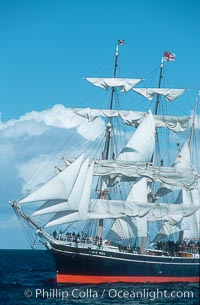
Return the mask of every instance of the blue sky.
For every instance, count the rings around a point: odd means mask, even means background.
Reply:
[[[200,88],[199,76],[200,72],[200,63],[199,59],[200,49],[200,23],[199,19],[200,9],[200,4],[198,0],[182,1],[175,0],[171,2],[162,1],[106,0],[97,1],[83,0],[72,1],[40,0],[0,0],[0,111],[2,115],[2,122],[0,126],[1,172],[0,183],[0,230],[3,238],[0,247],[5,248],[27,247],[28,245],[22,231],[14,221],[13,214],[7,202],[22,194],[23,184],[27,177],[28,166],[33,163],[41,162],[52,144],[51,135],[59,132],[59,127],[52,120],[52,116],[59,112],[60,108],[51,108],[57,104],[62,104],[66,107],[81,106],[84,99],[88,92],[88,88],[82,78],[89,75],[104,63],[112,59],[117,39],[125,39],[125,46],[120,51],[124,59],[137,75],[145,78],[158,66],[164,49],[176,53],[176,61],[168,64],[169,72],[181,87],[189,88],[189,104],[183,98],[183,108],[186,114],[190,114],[191,106]],[[34,120],[31,111],[36,111],[44,117]],[[27,115],[26,126],[23,118],[19,121],[20,116]],[[42,112],[49,109],[53,109],[51,114]],[[38,153],[41,157],[39,161],[34,157]],[[130,72],[124,76],[132,77]]]

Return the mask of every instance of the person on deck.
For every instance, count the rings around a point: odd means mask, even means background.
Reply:
[[[53,232],[53,238],[56,239],[57,239],[57,233],[55,229]]]

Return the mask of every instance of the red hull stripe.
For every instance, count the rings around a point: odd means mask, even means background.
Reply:
[[[199,277],[169,277],[165,276],[161,277],[151,276],[121,276],[93,276],[85,275],[87,276],[81,275],[73,275],[61,274],[57,274],[57,283],[75,283],[88,284],[109,283],[123,282],[132,283],[142,283],[146,282],[151,283],[156,283],[177,282],[199,282]]]

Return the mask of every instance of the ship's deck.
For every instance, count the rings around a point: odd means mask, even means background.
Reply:
[[[150,248],[146,249],[144,253],[140,253],[140,248],[136,247],[133,247],[129,245],[125,246],[119,245],[113,245],[106,242],[108,241],[103,241],[100,245],[90,241],[88,243],[86,240],[83,242],[79,242],[71,240],[55,240],[55,245],[60,246],[68,247],[73,249],[76,248],[81,250],[82,249],[99,250],[108,252],[121,253],[130,255],[131,254],[140,254],[148,256],[161,256],[174,257],[195,258],[199,258],[200,256],[199,252],[199,248],[193,249],[187,248],[189,249],[181,249],[179,247],[177,251],[171,251],[161,250]]]

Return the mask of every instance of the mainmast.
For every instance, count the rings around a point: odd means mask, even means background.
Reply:
[[[160,65],[160,70],[158,84],[158,88],[161,88],[161,82],[163,77],[163,73],[164,61],[163,57],[162,57]],[[157,115],[159,111],[160,100],[160,96],[158,93],[156,97],[156,102],[154,114]],[[147,238],[148,237],[142,237],[141,244],[141,253],[143,253],[145,249]],[[151,199],[150,192],[147,196],[147,202],[151,203]],[[155,153],[153,153],[151,159],[150,163],[153,163],[155,155]],[[156,143],[158,143],[158,137],[157,130],[155,136]]]
[[[161,83],[163,76],[163,71],[164,63],[163,58],[162,56],[160,67],[160,71],[158,84],[158,88],[161,88]],[[157,96],[156,101],[155,112],[154,112],[156,116],[158,113],[160,101],[160,96],[158,93]]]
[[[158,88],[161,88],[161,83],[163,76],[164,59],[163,57],[162,57],[160,65],[160,70],[158,84]],[[159,111],[160,100],[160,96],[158,93],[156,97],[156,102],[154,114],[157,115]],[[157,144],[158,142],[158,135],[156,130],[156,136],[155,134],[156,142]],[[155,156],[154,152],[151,159],[151,162],[152,164]]]
[[[113,126],[112,125],[112,118],[110,118],[107,124],[106,131],[106,137],[104,149],[102,153],[102,159],[104,159],[108,160],[109,158],[110,145],[111,141],[112,131]],[[106,183],[105,178],[102,178],[101,181],[100,190],[100,194],[99,198],[104,200],[107,192],[107,187]],[[114,68],[113,77],[116,78],[117,69],[118,65],[118,61],[119,45],[122,44],[123,41],[118,41],[118,43],[116,47],[115,56]],[[103,219],[99,219],[98,230],[98,235],[100,239],[102,237],[103,229]],[[113,85],[111,93],[111,97],[109,107],[110,111],[112,109],[113,105],[115,91],[115,87]]]

